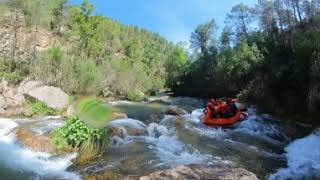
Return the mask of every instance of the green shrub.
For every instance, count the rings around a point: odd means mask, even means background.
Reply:
[[[59,149],[65,148],[69,146],[71,146],[75,148],[79,147],[86,142],[89,141],[99,145],[99,147],[102,147],[107,145],[107,137],[106,130],[104,129],[98,129],[90,128],[76,116],[70,116],[72,117],[68,117],[66,124],[59,128],[54,131],[53,142],[54,145]]]
[[[104,128],[110,120],[111,118],[111,108],[107,106],[107,105],[100,102],[95,98],[88,98],[81,100],[77,103],[76,108],[76,114],[79,118],[81,120],[85,123],[90,127],[97,128]]]
[[[127,95],[126,94],[126,98],[130,101],[139,102],[143,101],[144,97],[138,92],[134,91],[129,91]]]
[[[2,77],[6,80],[11,84],[17,84],[22,81],[22,76],[16,72],[0,72],[0,77]]]
[[[43,82],[46,84],[59,87],[70,94],[80,94],[84,95],[93,94],[98,94],[101,92],[100,88],[101,78],[101,74],[98,70],[96,65],[94,61],[90,59],[84,59],[77,57],[73,56],[69,56],[59,47],[53,47],[41,53],[39,57],[33,62],[32,67],[32,74],[34,78]]]
[[[29,102],[29,106],[31,106],[31,110],[32,116],[43,115],[55,115],[59,114],[59,112],[46,106],[46,104],[42,102],[38,101],[34,101],[36,102]]]
[[[0,79],[1,77],[3,78],[9,82],[11,84],[17,84],[22,81],[23,77],[24,76],[29,72],[28,69],[29,68],[27,65],[23,64],[21,64],[13,70],[12,67],[13,67],[13,63],[8,60],[1,58],[0,61]]]

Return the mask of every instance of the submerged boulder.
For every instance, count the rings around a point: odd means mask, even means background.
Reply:
[[[176,106],[171,106],[166,110],[165,114],[173,115],[177,116],[187,114],[187,113],[184,109],[180,108],[179,108]]]
[[[20,128],[16,128],[15,131],[15,132],[18,142],[27,147],[33,150],[44,152],[51,152],[49,153],[55,152],[55,149],[52,144],[51,138],[50,136],[42,135],[36,135],[29,131],[25,129]]]
[[[125,113],[119,112],[112,112],[111,114],[111,118],[112,120],[123,119],[127,119],[128,117]]]
[[[117,120],[112,121],[108,124],[107,129],[109,130],[110,136],[110,137],[117,136],[122,138],[126,136],[126,135],[135,136],[139,136],[146,135],[147,133],[147,126],[143,123],[140,121],[132,119],[119,119]]]
[[[188,166],[182,165],[170,169],[168,170],[158,171],[151,174],[147,176],[140,177],[139,180],[160,180],[183,179],[203,179],[226,180],[258,180],[257,176],[251,172],[248,171],[242,168],[237,168],[229,166],[223,165],[225,166],[216,166],[194,165],[190,165]]]

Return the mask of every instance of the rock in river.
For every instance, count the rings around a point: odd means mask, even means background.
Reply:
[[[16,136],[19,142],[23,145],[34,150],[44,152],[51,152],[49,153],[55,152],[55,149],[52,144],[51,138],[50,136],[40,135],[35,135],[31,132],[25,129],[21,128],[16,128],[15,130]]]
[[[67,106],[68,104],[68,95],[59,88],[50,86],[41,86],[32,89],[24,93],[26,95],[42,102],[43,102],[49,107],[56,110],[61,110]]]
[[[224,165],[222,166],[214,166],[196,165],[192,165],[186,166],[182,165],[169,169],[170,170],[158,171],[153,173],[147,176],[140,177],[139,180],[160,180],[183,179],[194,179],[192,180],[200,179],[223,180],[258,180],[258,179],[255,174],[246,170],[242,168],[237,168],[229,166]]]

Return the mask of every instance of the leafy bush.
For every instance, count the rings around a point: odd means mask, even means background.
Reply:
[[[47,107],[45,103],[38,101],[34,101],[36,102],[29,102],[29,106],[31,106],[31,110],[32,116],[43,115],[55,115],[60,113],[55,110],[48,107]]]
[[[129,91],[127,95],[126,94],[126,98],[130,101],[139,102],[143,101],[144,98],[139,92],[135,91]]]
[[[97,128],[104,128],[110,120],[111,118],[111,108],[109,107],[105,104],[100,102],[95,98],[88,98],[81,100],[77,103],[76,108],[76,114],[79,118],[81,120],[85,123],[90,127]]]
[[[90,128],[77,117],[75,116],[70,116],[72,117],[68,117],[66,124],[59,128],[54,131],[53,144],[59,149],[65,148],[69,146],[71,146],[75,148],[79,147],[88,141],[95,143],[98,147],[103,147],[107,145],[107,135],[105,129],[98,129]]]
[[[29,73],[29,66],[25,64],[20,64],[14,68],[11,68],[15,65],[13,63],[8,60],[4,59],[0,59],[0,77],[4,78],[6,80],[11,84],[17,84],[22,81],[23,77]]]
[[[39,80],[49,85],[60,87],[65,91],[71,94],[81,94],[85,95],[90,94],[98,94],[101,92],[100,83],[101,74],[98,70],[96,65],[93,60],[89,59],[84,60],[77,57],[71,57],[66,55],[60,47],[53,47],[42,53],[39,58],[34,61],[32,67],[32,74],[34,78]]]

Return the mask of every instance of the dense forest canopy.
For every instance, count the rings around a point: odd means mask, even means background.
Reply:
[[[191,35],[191,45],[192,53],[186,53],[185,49],[178,44],[174,44],[166,40],[159,35],[137,27],[123,25],[103,16],[94,14],[94,5],[90,4],[88,0],[84,0],[81,5],[70,5],[67,0],[0,0],[1,15],[0,24],[6,24],[11,34],[10,51],[2,54],[0,66],[0,75],[13,83],[17,83],[26,76],[43,81],[50,85],[58,86],[72,94],[111,96],[123,95],[132,96],[139,94],[151,94],[159,90],[170,89],[177,95],[204,97],[240,96],[244,99],[261,104],[267,109],[272,110],[295,112],[299,111],[311,113],[320,108],[320,28],[320,0],[258,0],[255,6],[249,6],[243,3],[238,4],[228,13],[223,30],[219,37],[216,36],[218,26],[214,19],[198,26]],[[52,46],[44,51],[37,51],[36,45],[32,42],[37,40],[38,32],[47,30],[54,36]],[[23,51],[28,53],[22,57],[19,52],[22,31],[31,33]]]
[[[176,94],[194,96],[213,97],[233,96],[238,95],[244,99],[252,101],[262,105],[268,110],[272,110],[299,113],[313,112],[320,108],[320,82],[319,75],[320,49],[319,45],[320,35],[320,0],[259,0],[255,6],[251,7],[241,3],[233,7],[231,11],[227,16],[225,25],[219,39],[215,39],[214,33],[217,29],[214,19],[198,26],[191,36],[191,43],[194,51],[192,55],[193,62],[188,66],[180,77],[180,84],[175,84],[172,88]]]

